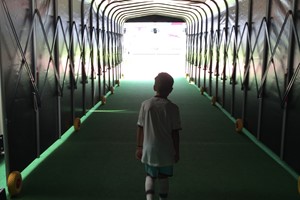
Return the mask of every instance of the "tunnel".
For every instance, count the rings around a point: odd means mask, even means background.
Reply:
[[[125,78],[134,63],[138,68],[136,78],[148,73],[145,66],[157,65],[158,70],[168,70],[161,65],[178,68],[180,75],[175,78],[174,91],[170,98],[177,102],[182,114],[183,132],[180,147],[183,152],[170,187],[172,199],[265,199],[299,199],[300,189],[300,132],[296,125],[300,122],[299,74],[300,66],[299,14],[300,4],[298,0],[283,1],[279,0],[1,0],[0,7],[0,95],[0,200],[15,198],[22,199],[136,199],[144,198],[144,172],[140,164],[128,155],[134,156],[136,127],[140,102],[154,94],[152,90],[154,77],[149,80],[129,80]],[[146,56],[139,60],[127,50],[124,40],[128,32],[126,25],[130,23],[169,23],[183,26],[184,44],[184,54],[180,56]],[[153,26],[148,34],[159,35],[161,30],[158,26]],[[141,45],[155,41],[140,40]],[[134,62],[125,62],[129,55]],[[166,59],[162,65],[161,59]]]

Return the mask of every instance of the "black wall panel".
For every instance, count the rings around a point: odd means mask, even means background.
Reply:
[[[226,68],[224,76],[225,76],[225,94],[224,105],[225,111],[226,109],[228,113],[232,113],[233,111],[233,101],[235,98],[233,91],[234,81],[233,79],[235,74],[233,70],[234,69],[233,65],[234,63],[234,59],[233,54],[234,56],[235,47],[234,42],[235,44],[235,39],[234,28],[231,26],[230,25],[229,31],[227,49],[227,56],[228,54]]]
[[[73,117],[72,110],[73,110],[71,104],[72,106],[71,87],[71,78],[75,77],[76,76],[71,73],[71,65],[69,57],[70,50],[70,46],[69,27],[68,18],[66,17],[62,17],[61,19],[61,23],[58,23],[57,31],[58,33],[58,39],[59,51],[58,49],[59,57],[59,70],[60,84],[62,88],[62,94],[60,102],[61,104],[61,133],[63,133],[68,130],[68,129],[72,124]],[[60,14],[64,14],[60,16],[64,16],[67,11],[63,10],[64,6],[59,4],[58,9],[58,13]]]
[[[82,50],[81,45],[80,43],[76,43],[76,45],[74,45],[74,65],[75,77],[75,81],[76,87],[74,91],[74,99],[75,103],[74,105],[75,117],[82,117],[83,115],[83,85],[82,60],[82,56],[81,54]],[[76,41],[78,36],[80,39],[80,32],[77,36],[77,33],[73,33],[73,36]]]
[[[298,101],[297,89],[299,84],[298,72],[300,71],[299,59],[300,45],[298,36],[299,28],[299,21],[293,29],[293,20],[297,22],[299,14],[292,15],[290,11],[294,11],[293,4],[299,1],[275,1],[263,0],[257,1],[239,0],[237,6],[232,0],[229,6],[228,31],[227,38],[221,34],[219,45],[217,41],[218,28],[218,13],[216,8],[214,9],[214,24],[211,23],[209,10],[208,12],[208,20],[204,20],[203,27],[208,27],[201,33],[203,53],[201,53],[202,59],[201,72],[199,77],[200,87],[205,86],[208,96],[217,96],[218,101],[224,109],[230,113],[234,118],[242,118],[246,129],[251,133],[267,147],[289,164],[298,172],[300,172],[299,151],[300,142],[297,125]],[[224,27],[225,8],[222,9],[221,20],[220,26]],[[221,58],[219,64],[217,57],[218,50],[221,54]],[[219,72],[218,78],[209,72]],[[290,59],[294,59],[292,64],[288,64]],[[210,29],[214,25],[212,35]],[[214,53],[210,60],[210,52]],[[298,4],[295,10],[299,10]],[[239,29],[235,33],[235,27]],[[294,40],[291,39],[294,34]],[[212,7],[216,7],[211,3]]]
[[[36,119],[34,107],[33,84],[31,81],[30,77],[34,75],[31,65],[32,59],[30,52],[32,48],[29,35],[31,26],[30,11],[25,5],[23,5],[16,1],[11,1],[7,3],[7,9],[11,10],[15,8],[16,12],[14,15],[10,16],[15,24],[13,28],[9,23],[3,7],[0,7],[1,23],[4,27],[1,30],[1,38],[7,38],[1,41],[2,57],[2,64],[8,67],[3,68],[5,87],[5,99],[7,114],[7,130],[9,134],[7,135],[9,146],[9,152],[14,152],[10,157],[9,164],[12,170],[23,168],[33,161],[37,154],[37,148],[36,144],[37,140],[36,135]],[[17,36],[19,40],[15,40]]]
[[[300,85],[299,76],[293,88],[292,93],[296,95],[290,95],[289,98],[288,114],[287,119],[285,138],[284,144],[285,149],[284,154],[283,156],[285,161],[293,168],[298,172],[300,172],[299,155],[300,157],[300,139],[299,122],[300,104],[299,95],[298,93],[294,91],[298,91],[300,90],[299,85]]]
[[[103,84],[104,71],[103,65],[103,47],[100,30],[98,39],[97,20],[96,11],[91,8],[89,3],[78,1],[50,1],[46,0],[36,1],[14,1],[2,1],[0,6],[1,28],[0,36],[5,39],[1,40],[1,54],[1,64],[5,85],[5,101],[6,105],[8,149],[9,171],[14,170],[21,171],[58,139],[72,126],[75,117],[81,117],[90,109],[99,102],[107,90],[103,91],[103,85],[107,85],[114,86],[117,68],[111,61],[110,66],[115,69],[106,73],[106,80]],[[110,43],[111,49],[115,49],[116,43]],[[111,50],[107,53],[115,54]]]
[[[252,25],[250,47],[251,51],[250,56],[251,56],[250,60],[248,88],[246,100],[247,104],[245,106],[245,116],[244,120],[245,122],[245,126],[253,135],[258,136],[258,132],[260,121],[260,116],[259,107],[260,101],[258,93],[259,86],[261,85],[262,71],[262,63],[263,59],[264,45],[263,47],[265,37],[264,36],[264,32],[262,27],[263,19],[266,15],[266,11],[267,1],[266,0],[262,1],[253,1],[253,21]]]
[[[51,14],[52,10],[47,10],[47,14],[42,17],[41,20],[37,20],[36,32],[36,55],[37,59],[36,66],[36,72],[38,88],[40,92],[41,103],[39,109],[39,124],[40,146],[40,151],[41,153],[45,150],[59,138],[58,121],[58,101],[57,99],[58,89],[56,85],[57,80],[56,77],[57,72],[55,64],[55,61],[50,59],[54,52],[51,48],[51,44],[53,44],[54,40],[54,35],[55,31],[53,27],[54,21],[50,14]],[[45,11],[41,9],[39,11],[41,14]],[[42,32],[44,28],[45,32]],[[43,34],[47,32],[47,35]],[[48,42],[49,46],[46,46]]]
[[[273,2],[271,6],[272,10],[271,14],[272,18],[270,29],[270,39],[269,43],[270,47],[269,51],[268,60],[272,59],[272,52],[274,56],[273,61],[268,63],[265,73],[267,77],[264,85],[263,102],[262,112],[261,131],[261,140],[271,149],[278,155],[280,156],[281,141],[283,116],[283,111],[281,107],[281,101],[285,87],[285,79],[287,68],[287,55],[283,52],[288,52],[288,48],[289,46],[288,41],[290,28],[290,24],[283,25],[284,18],[289,8],[284,8],[281,2]],[[280,42],[280,46],[276,47],[276,41]],[[284,34],[280,35],[281,28]]]
[[[299,73],[295,75],[294,83],[292,79],[289,83],[293,83],[293,87],[289,93],[287,100],[287,115],[285,132],[284,143],[284,149],[283,156],[284,160],[298,172],[300,172],[300,164],[299,160],[300,154],[300,133],[299,124],[300,102],[300,98],[299,94],[300,88],[300,75]],[[295,74],[299,68],[300,59],[298,55],[300,54],[299,42],[296,38],[294,49],[294,57],[292,70]],[[295,26],[297,31],[300,30],[299,12],[297,14]],[[300,4],[296,5],[296,10],[300,10]]]
[[[244,126],[248,129],[250,133],[257,137],[258,129],[258,116],[259,104],[259,100],[257,97],[257,92],[255,86],[251,85],[250,85],[247,92],[247,102],[245,106],[245,111]]]

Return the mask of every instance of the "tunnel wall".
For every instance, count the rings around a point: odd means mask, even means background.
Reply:
[[[116,32],[115,23],[86,2],[67,0],[3,0],[0,4],[0,49],[1,79],[4,90],[3,100],[5,109],[4,115],[7,132],[8,149],[5,153],[8,158],[8,171],[22,170],[58,139],[72,126],[75,118],[81,117],[103,97],[116,83],[121,74],[122,33]],[[263,0],[257,1],[243,0],[229,2],[227,10],[220,0],[215,4],[210,4],[210,9],[200,9],[202,20],[192,25],[201,27],[188,30],[187,57],[188,68],[186,72],[205,93],[212,97],[233,117],[243,119],[244,127],[255,137],[269,148],[296,171],[300,172],[299,156],[300,152],[299,115],[299,56],[299,23],[297,19],[299,7],[298,1]],[[200,4],[198,8],[208,6]],[[199,32],[190,32],[194,30],[202,30]]]
[[[97,10],[92,7],[90,3],[70,0],[40,0],[36,1],[18,0],[10,0],[0,2],[0,22],[1,78],[4,89],[4,96],[3,100],[5,109],[4,116],[7,129],[6,139],[8,143],[5,155],[8,159],[7,171],[21,171],[58,139],[72,126],[76,118],[81,118],[107,94],[115,84],[115,80],[120,77],[119,62],[113,61],[114,57],[106,53],[115,54],[114,49],[117,37],[102,30],[102,19],[98,18]],[[104,48],[103,43],[108,43],[103,36],[110,39],[110,51]],[[110,57],[110,61],[103,59],[103,56]]]
[[[300,136],[297,121],[300,117],[299,106],[299,77],[298,73],[299,67],[299,23],[297,19],[299,10],[298,1],[261,0],[255,1],[242,0],[228,6],[228,18],[225,9],[218,11],[216,6],[211,6],[213,10],[213,21],[209,9],[206,9],[208,20],[198,24],[208,28],[199,33],[188,33],[188,38],[196,44],[195,48],[190,48],[188,54],[197,55],[201,61],[197,63],[192,59],[187,60],[188,64],[187,73],[199,88],[211,97],[216,99],[218,104],[224,108],[234,119],[242,119],[245,128],[255,137],[299,174],[300,170]],[[226,30],[226,21],[229,25]],[[205,49],[205,42],[208,48]]]

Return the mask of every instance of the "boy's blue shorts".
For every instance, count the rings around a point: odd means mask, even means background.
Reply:
[[[154,178],[163,177],[172,177],[173,175],[173,166],[157,167],[152,166],[145,164],[145,170],[147,174]]]

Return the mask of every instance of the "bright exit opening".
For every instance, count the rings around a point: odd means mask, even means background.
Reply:
[[[131,23],[125,23],[124,28],[124,47],[123,52],[124,58],[122,66],[122,70],[125,79],[146,80],[152,80],[160,72],[167,72],[174,77],[184,77],[186,44],[186,24],[182,22],[163,22],[157,23],[153,22],[141,23],[133,22]]]

